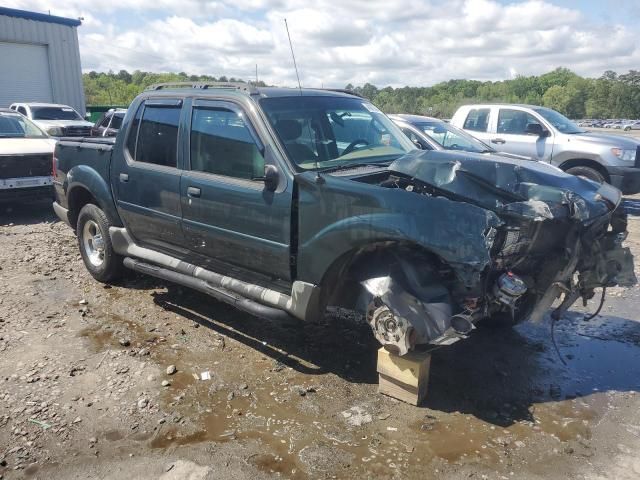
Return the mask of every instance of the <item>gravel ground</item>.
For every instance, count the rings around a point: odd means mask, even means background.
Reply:
[[[0,478],[216,479],[307,478],[589,478],[634,479],[640,477],[640,316],[637,289],[612,289],[601,316],[586,324],[581,311],[593,311],[595,302],[576,310],[557,326],[556,337],[565,365],[559,359],[550,340],[549,325],[523,325],[511,330],[477,329],[470,339],[434,353],[427,406],[414,408],[376,393],[376,346],[367,327],[342,318],[321,324],[273,323],[251,317],[195,292],[150,278],[132,275],[110,289],[92,280],[82,265],[73,232],[54,218],[47,203],[16,207],[0,206]],[[640,240],[640,198],[626,200],[631,216],[629,245],[638,253]]]

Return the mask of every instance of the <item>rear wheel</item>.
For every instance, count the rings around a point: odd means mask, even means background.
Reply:
[[[110,282],[120,277],[123,269],[122,258],[113,249],[108,232],[111,225],[104,212],[94,204],[87,204],[80,211],[78,218],[76,230],[80,252],[86,268],[95,279],[104,283]]]
[[[570,174],[592,180],[598,183],[605,183],[606,179],[602,173],[595,169],[590,167],[584,166],[578,166],[570,168],[565,171]]]

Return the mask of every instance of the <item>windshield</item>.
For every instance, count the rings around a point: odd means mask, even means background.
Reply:
[[[82,120],[82,118],[76,111],[69,107],[31,107],[32,117],[35,120]]]
[[[553,110],[546,108],[536,108],[533,110],[539,114],[559,131],[566,134],[584,133],[584,130],[580,129],[576,124],[561,114]]]
[[[487,145],[461,130],[456,127],[444,122],[433,121],[431,122],[421,122],[414,125],[428,136],[447,150],[459,150],[477,153],[491,152],[495,151]]]
[[[0,138],[47,138],[47,135],[38,127],[25,117],[19,114],[7,113],[0,112]]]
[[[277,133],[293,163],[305,170],[312,170],[358,163],[391,161],[416,148],[395,125],[381,112],[369,102],[358,98],[326,96],[297,96],[295,97],[274,97],[261,99],[260,104],[270,123]]]

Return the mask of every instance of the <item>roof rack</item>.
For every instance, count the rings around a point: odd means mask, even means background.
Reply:
[[[169,82],[165,83],[160,83],[151,85],[146,88],[145,91],[154,91],[171,88],[181,88],[204,89],[212,89],[216,88],[221,89],[233,89],[242,91],[251,94],[257,94],[258,92],[257,88],[252,83],[232,82]]]

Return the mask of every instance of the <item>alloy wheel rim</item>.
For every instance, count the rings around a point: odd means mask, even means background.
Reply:
[[[104,263],[104,241],[101,229],[95,221],[90,220],[85,223],[83,228],[82,239],[83,247],[87,258],[92,265],[98,267]]]

